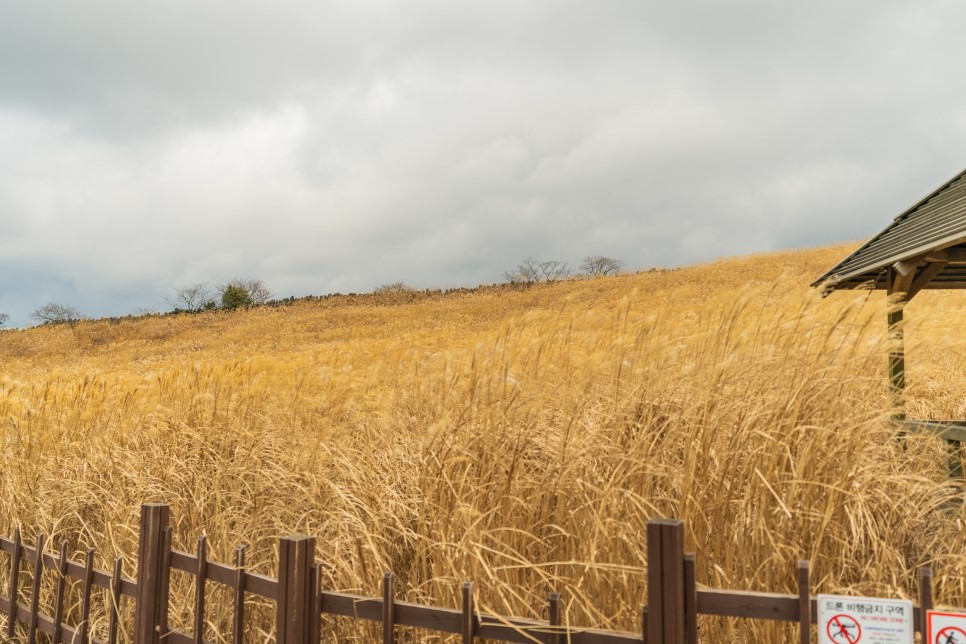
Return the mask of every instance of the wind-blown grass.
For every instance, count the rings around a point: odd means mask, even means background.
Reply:
[[[494,288],[448,295],[390,294],[236,313],[94,322],[0,333],[0,530],[9,533],[15,525],[69,540],[72,552],[97,546],[100,567],[119,552],[132,575],[139,503],[150,500],[171,503],[175,546],[190,549],[204,530],[211,558],[230,563],[235,546],[246,542],[254,569],[272,574],[277,537],[297,531],[317,535],[325,588],[376,595],[384,570],[396,571],[401,599],[457,606],[460,581],[477,580],[481,610],[539,618],[549,590],[562,590],[570,623],[636,630],[645,594],[645,526],[650,517],[671,516],[686,520],[688,549],[698,552],[698,582],[718,587],[793,592],[795,561],[809,558],[817,591],[915,596],[915,568],[933,565],[939,602],[966,606],[963,512],[945,475],[943,447],[933,438],[894,440],[885,377],[885,302],[882,293],[838,293],[824,300],[806,284],[848,251],[846,247],[739,258],[685,269],[561,283],[524,290]],[[966,337],[959,333],[965,301],[956,294],[926,293],[908,307],[910,414],[948,418],[966,414]],[[701,618],[706,641],[779,641],[792,636],[788,626]],[[326,641],[370,641],[374,632],[357,621],[332,620]],[[191,584],[177,577],[172,622],[191,626]],[[251,641],[263,641],[273,627],[268,611],[254,611]],[[219,641],[228,634],[229,615],[212,613],[207,636]],[[411,641],[441,641],[438,635],[411,631]]]

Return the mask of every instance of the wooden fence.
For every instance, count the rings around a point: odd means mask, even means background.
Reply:
[[[817,609],[815,598],[810,595],[808,561],[798,563],[798,595],[703,589],[696,588],[695,554],[684,552],[684,524],[678,520],[653,519],[647,526],[647,589],[649,604],[642,608],[641,630],[636,633],[594,630],[562,625],[560,596],[551,592],[547,605],[548,622],[480,613],[474,605],[474,583],[463,583],[461,608],[452,609],[395,601],[393,574],[385,573],[382,597],[367,597],[324,591],[320,586],[319,563],[314,561],[315,538],[301,535],[280,538],[277,578],[264,576],[245,570],[245,548],[238,548],[233,566],[207,560],[206,539],[200,539],[196,555],[171,548],[168,505],[142,505],[136,580],[123,576],[121,558],[115,559],[111,573],[93,568],[93,550],[88,551],[84,562],[69,561],[63,543],[56,555],[46,551],[43,534],[32,547],[22,543],[19,528],[11,539],[0,538],[0,550],[9,556],[9,586],[6,596],[0,595],[0,613],[8,616],[4,636],[33,643],[42,632],[53,642],[114,643],[132,631],[131,624],[122,624],[122,616],[133,614],[134,644],[202,642],[206,611],[206,580],[229,588],[233,596],[231,642],[242,643],[245,630],[245,596],[252,595],[275,601],[277,643],[318,643],[322,637],[322,614],[382,622],[382,642],[393,644],[397,625],[453,634],[465,644],[480,640],[529,643],[618,644],[625,643],[698,644],[698,614],[798,622],[801,644],[809,643]],[[194,624],[190,633],[168,627],[169,576],[172,569],[195,576]],[[109,609],[106,640],[94,638],[90,632],[91,602],[95,588],[105,595]],[[925,611],[932,609],[932,576],[928,567],[919,570],[920,600],[914,615],[914,628],[925,636]],[[81,585],[79,615],[72,626],[65,623],[64,601],[68,580]],[[40,611],[41,586],[45,575],[55,583],[52,615]]]

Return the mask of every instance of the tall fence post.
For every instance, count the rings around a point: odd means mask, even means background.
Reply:
[[[278,597],[276,611],[276,643],[281,644],[300,644],[309,641],[315,631],[312,620],[319,620],[321,616],[312,614],[315,603],[312,566],[314,562],[315,538],[304,535],[294,535],[281,538],[279,544],[278,583]]]
[[[684,558],[684,596],[685,626],[684,631],[686,644],[698,644],[697,627],[697,592],[696,569],[696,553],[685,553]]]
[[[462,601],[461,622],[461,640],[463,644],[473,644],[475,637],[476,624],[474,602],[474,596],[473,596],[475,584],[469,580],[463,583],[461,590]]]
[[[160,641],[162,625],[167,608],[168,598],[167,594],[169,569],[166,569],[164,552],[167,541],[165,533],[169,524],[169,506],[162,504],[142,504],[141,509],[140,528],[138,552],[138,564],[134,640],[135,644],[153,644]]]
[[[551,628],[547,638],[547,644],[561,644],[561,639],[560,628],[562,624],[560,595],[555,592],[550,592],[548,600],[548,623]]]
[[[797,565],[798,575],[799,603],[799,638],[800,644],[810,644],[811,638],[811,606],[810,583],[810,562],[807,560],[800,560]]]
[[[395,644],[395,576],[390,572],[386,572],[383,581],[383,644]]]
[[[657,519],[647,522],[648,604],[646,633],[648,644],[685,644],[685,591],[684,524],[681,520]]]
[[[928,627],[928,612],[934,608],[933,597],[933,577],[931,568],[927,566],[923,566],[918,569],[920,604],[920,629],[922,641],[926,642]]]
[[[22,550],[21,529],[17,527],[14,534],[14,541],[10,572],[9,583],[10,610],[7,616],[6,635],[8,639],[13,639],[17,620],[17,608],[19,600],[19,582],[21,555]]]

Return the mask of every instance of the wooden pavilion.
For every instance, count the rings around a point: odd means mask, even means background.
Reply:
[[[823,288],[823,295],[839,289],[884,289],[891,298],[887,322],[895,344],[888,361],[889,381],[894,403],[899,411],[896,420],[909,430],[932,432],[948,441],[952,451],[958,456],[960,443],[966,440],[966,420],[919,420],[906,418],[904,407],[905,369],[902,324],[905,305],[924,289],[966,289],[966,169],[894,219],[890,225],[814,282],[813,286]],[[961,460],[957,458],[951,464],[954,473],[962,477]]]

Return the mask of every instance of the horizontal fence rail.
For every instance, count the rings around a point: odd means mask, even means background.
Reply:
[[[46,551],[46,538],[39,534],[33,547],[23,543],[19,528],[10,539],[0,537],[0,551],[8,557],[8,585],[0,591],[0,614],[7,618],[2,634],[9,640],[36,641],[41,632],[53,643],[114,644],[133,631],[135,643],[205,644],[207,581],[220,585],[231,591],[231,642],[241,644],[245,633],[245,596],[259,597],[275,603],[275,641],[286,644],[321,642],[323,614],[381,623],[383,644],[395,643],[396,627],[412,627],[456,635],[466,644],[478,639],[501,642],[572,644],[698,644],[697,616],[703,615],[798,622],[801,644],[812,642],[812,626],[817,620],[817,599],[810,594],[809,562],[798,563],[798,595],[696,588],[696,555],[684,552],[684,523],[677,520],[654,519],[647,524],[647,604],[641,610],[641,630],[636,633],[591,629],[562,624],[560,594],[550,592],[546,607],[547,621],[480,613],[475,607],[473,582],[463,583],[460,608],[444,608],[396,600],[394,574],[384,575],[381,598],[326,591],[321,588],[320,564],[314,560],[315,538],[301,535],[280,538],[277,578],[245,570],[246,548],[239,545],[232,566],[208,560],[206,538],[200,537],[195,554],[172,549],[168,506],[147,503],[142,506],[136,580],[123,576],[121,557],[116,558],[110,572],[93,568],[94,550],[87,550],[83,561],[68,560],[66,541],[60,544],[56,553]],[[171,570],[194,576],[193,632],[185,632],[168,626],[168,607]],[[920,605],[914,607],[914,629],[925,637],[925,613],[933,607],[931,570],[924,567],[919,570]],[[91,635],[91,606],[98,595],[108,608],[105,640]],[[53,584],[52,615],[39,609],[44,579]],[[75,598],[72,624],[65,623],[65,602],[68,594]],[[122,624],[125,614],[131,623]]]

